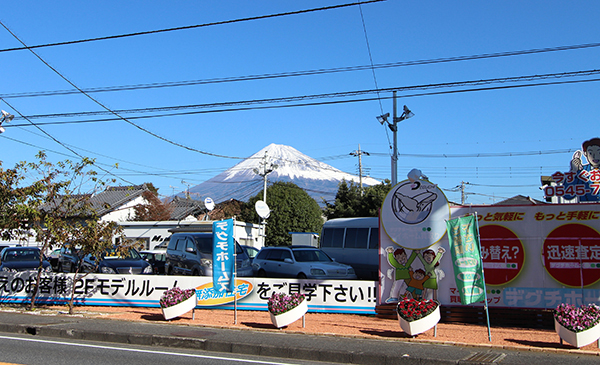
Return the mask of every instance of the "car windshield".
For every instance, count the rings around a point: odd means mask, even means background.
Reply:
[[[311,262],[315,261],[322,262],[330,262],[331,260],[327,254],[322,251],[318,250],[293,250],[294,256],[297,262]]]
[[[132,249],[126,250],[123,252],[121,254],[114,249],[112,249],[108,251],[103,255],[103,259],[141,259],[140,255],[136,250]]]
[[[36,250],[28,249],[23,249],[19,250],[11,250],[7,252],[4,258],[5,261],[16,261],[35,260],[39,260],[40,256],[40,251]]]

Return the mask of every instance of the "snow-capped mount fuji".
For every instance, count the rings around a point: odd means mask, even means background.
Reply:
[[[222,173],[204,182],[189,189],[192,196],[201,198],[210,197],[217,203],[233,199],[244,201],[262,191],[264,184],[263,175],[265,170],[273,170],[267,176],[268,182],[281,181],[287,181],[292,182],[302,188],[320,204],[322,204],[322,200],[333,201],[337,192],[339,183],[343,180],[359,183],[359,176],[346,173],[333,167],[308,156],[289,146],[276,144],[271,144]],[[369,177],[363,177],[362,181],[363,185],[375,185],[381,182]]]

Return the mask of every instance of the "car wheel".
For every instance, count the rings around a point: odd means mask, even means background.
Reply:
[[[193,276],[200,276],[200,274],[198,270],[196,269],[194,269],[194,271],[192,273]]]
[[[267,276],[265,270],[261,269],[260,269],[257,274],[259,278],[260,277],[265,277]]]
[[[303,273],[302,272],[298,274],[297,277],[299,279],[307,279],[307,276]]]

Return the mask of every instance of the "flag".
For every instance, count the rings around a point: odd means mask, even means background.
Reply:
[[[462,304],[466,305],[484,300],[486,299],[483,265],[481,257],[476,217],[472,215],[454,219],[446,222],[449,242],[454,270],[456,284],[459,291]]]
[[[233,237],[233,219],[213,222],[213,289],[217,292],[232,292],[234,285],[234,266],[235,260],[234,256],[235,250],[235,243]]]

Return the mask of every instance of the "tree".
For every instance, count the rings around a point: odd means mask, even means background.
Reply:
[[[25,236],[30,234],[29,225],[35,218],[37,210],[28,204],[30,200],[42,194],[42,188],[41,184],[33,184],[29,186],[21,186],[25,177],[20,173],[20,169],[17,165],[14,169],[3,170],[0,163],[0,224],[1,232],[0,237],[4,240],[9,240]]]
[[[234,199],[230,199],[230,200],[217,204],[213,210],[208,213],[209,220],[222,220],[231,218],[240,215],[240,213],[245,206],[244,202]]]
[[[271,210],[270,216],[267,220],[266,231],[266,244],[272,246],[291,245],[291,236],[288,232],[320,232],[323,223],[322,212],[317,202],[312,198],[302,189],[296,185],[290,182],[276,182],[267,188],[267,196],[268,204]],[[255,204],[257,200],[262,200],[263,194],[262,192],[251,198],[240,213],[240,219],[249,222],[260,223],[261,219],[255,211]]]
[[[334,204],[325,202],[325,207],[324,211],[327,219],[355,217],[377,217],[380,209],[387,194],[391,189],[391,182],[387,179],[380,184],[367,187],[361,190],[359,185],[351,181],[348,183],[344,180],[339,185]]]
[[[78,257],[81,259],[86,256],[90,256],[95,264],[94,270],[98,267],[100,257],[106,252],[114,248],[118,255],[122,254],[129,249],[129,245],[123,234],[123,228],[118,223],[111,221],[100,221],[96,219],[88,219],[84,223],[78,222],[75,223],[69,239],[64,245],[72,249],[77,249]],[[76,283],[89,275],[92,271],[80,274],[82,267],[81,260],[74,274],[71,287],[71,294],[68,304],[69,310],[69,314],[73,314],[74,310],[74,296]],[[112,238],[116,236],[116,240],[119,244],[114,244]]]
[[[80,162],[64,161],[53,164],[46,160],[46,155],[41,151],[36,157],[38,161],[30,163],[20,162],[12,170],[0,170],[0,200],[4,203],[0,211],[0,222],[4,230],[2,236],[10,239],[22,234],[34,235],[42,254],[54,248],[66,246],[80,247],[84,253],[98,254],[113,244],[113,235],[119,231],[114,222],[98,222],[98,218],[89,201],[90,195],[81,192],[85,186],[91,186],[92,192],[107,183],[97,177],[97,173],[91,169],[94,161],[84,157]],[[32,290],[30,308],[34,308],[42,277],[43,265],[43,256],[41,254],[36,277]],[[74,287],[78,277],[74,275],[70,304],[73,304]],[[34,181],[28,186],[24,182],[26,177]]]
[[[159,200],[156,189],[153,190],[142,192],[142,197],[149,203],[145,204],[138,204],[134,206],[135,216],[132,220],[135,221],[162,221],[170,219],[172,211],[171,207],[166,202]]]

